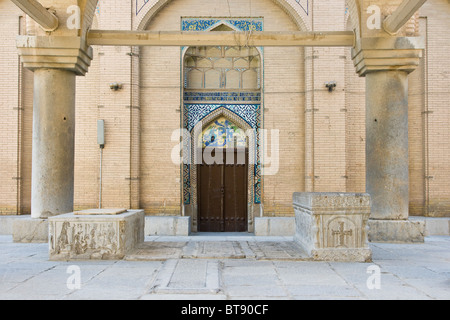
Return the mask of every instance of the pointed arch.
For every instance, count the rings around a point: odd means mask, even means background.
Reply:
[[[276,4],[293,20],[297,27],[301,31],[311,31],[310,23],[310,19],[308,15],[308,12],[303,9],[296,0],[271,0]],[[137,14],[138,20],[135,25],[135,30],[145,30],[150,22],[156,15],[159,12],[168,4],[173,0],[157,0],[153,1],[148,1],[149,3]]]
[[[248,209],[247,212],[248,216],[247,219],[249,232],[253,232],[253,220],[257,213],[253,202],[254,194],[255,178],[254,169],[256,161],[255,157],[258,153],[256,151],[257,146],[255,129],[241,117],[237,114],[223,106],[206,115],[206,116],[197,122],[192,130],[190,137],[191,139],[190,146],[191,150],[190,187],[190,198],[191,202],[189,205],[194,207],[191,211],[194,229],[196,228],[197,224],[198,211],[196,209],[198,202],[198,189],[197,185],[198,179],[198,173],[197,164],[201,163],[202,159],[198,153],[197,142],[204,129],[211,123],[217,119],[223,117],[237,125],[240,128],[246,132],[248,141],[248,167],[249,165],[247,180],[247,205]]]
[[[346,2],[348,10],[347,17],[346,17],[351,23],[352,30],[354,31],[357,39],[361,37],[362,33],[361,26],[361,10],[360,1],[358,0],[346,0]],[[346,20],[346,24],[347,26],[347,22]]]

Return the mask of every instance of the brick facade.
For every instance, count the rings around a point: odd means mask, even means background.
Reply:
[[[102,160],[102,206],[143,209],[150,215],[183,215],[183,177],[181,167],[171,162],[171,151],[179,142],[172,140],[172,132],[182,126],[182,56],[179,47],[95,47],[93,60],[87,76],[77,78],[75,172],[75,205],[78,210],[99,206],[100,180],[100,150],[96,140],[97,119],[105,120],[106,143]],[[280,166],[277,174],[263,177],[262,207],[264,216],[293,216],[292,193],[301,191],[365,192],[365,80],[356,75],[349,48],[264,48],[263,97],[263,128],[280,130]],[[410,215],[450,216],[450,196],[446,182],[450,177],[449,92],[447,85],[450,67],[450,60],[445,58],[450,49],[449,28],[450,5],[444,0],[429,0],[420,11],[417,24],[428,43],[420,67],[410,75]],[[10,1],[0,0],[0,23],[2,39],[0,46],[0,131],[1,138],[0,169],[0,214],[29,214],[31,202],[32,72],[21,68],[14,37],[26,27],[21,12]],[[159,10],[147,23],[145,12],[155,2],[103,0],[99,2],[92,28],[127,30],[141,28],[148,30],[180,30],[181,17],[263,17],[265,31],[295,31],[302,25],[314,31],[352,29],[344,0],[315,1],[307,12],[299,7],[299,13],[306,17],[300,24],[280,6],[269,0],[229,2],[219,1],[173,0]],[[324,83],[335,81],[338,86],[330,93]],[[122,89],[115,91],[110,89],[110,83],[122,83]]]

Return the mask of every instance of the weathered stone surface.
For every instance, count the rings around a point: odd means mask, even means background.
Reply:
[[[107,209],[90,209],[79,211],[74,212],[74,215],[115,215],[123,213],[127,211],[127,209],[114,208],[111,208]]]
[[[420,243],[424,242],[425,230],[425,221],[419,221],[403,220],[399,221],[389,220],[369,220],[368,224],[369,226],[369,241],[374,242],[415,243]]]
[[[14,242],[25,243],[44,243],[48,241],[48,220],[44,219],[38,219],[27,217],[29,218],[25,218],[14,220],[12,224],[12,233]]]
[[[220,290],[220,283],[219,262],[217,261],[199,260],[167,260],[154,282],[150,292],[153,293],[177,293],[190,294],[213,293],[218,293]]]
[[[315,260],[324,261],[345,261],[366,262],[371,260],[371,251],[368,245],[368,235],[367,224],[370,214],[370,196],[366,194],[340,193],[295,193],[293,198],[294,204],[296,227],[296,233],[293,240],[298,243],[307,254]]]
[[[411,216],[409,219],[411,222],[422,221],[425,223],[425,236],[450,236],[450,218],[437,218],[418,216]]]
[[[147,261],[155,261],[171,259],[219,259],[223,260],[234,259],[275,260],[296,261],[300,261],[311,260],[299,246],[298,244],[292,241],[278,241],[274,240],[270,241],[233,241],[229,240],[223,241],[212,240],[200,241],[194,241],[157,241],[145,242],[139,245],[132,251],[125,256],[124,260]]]
[[[181,257],[183,249],[186,245],[186,242],[177,242],[173,241],[169,242],[155,242],[144,242],[140,244],[132,251],[125,256],[123,260],[134,261],[163,261],[169,259],[177,259]]]
[[[94,259],[122,259],[126,253],[130,252],[144,241],[144,210],[131,210],[118,215],[91,215],[77,216],[72,213],[49,218],[49,252],[51,260]]]
[[[73,211],[74,195],[74,174],[75,122],[75,90],[76,82],[74,73],[66,70],[50,69],[39,69],[34,71],[33,118],[32,163],[31,210],[31,217],[43,219],[60,214],[64,214]]]
[[[30,215],[15,215],[13,216],[0,216],[0,235],[12,235],[13,233],[13,225],[14,221],[30,218]]]
[[[379,220],[404,220],[408,218],[409,212],[409,165],[408,106],[408,73],[400,71],[387,71],[366,74],[367,97],[366,104],[366,192],[372,196],[371,218]]]
[[[224,242],[189,242],[183,250],[182,258],[191,258],[214,259],[219,258],[238,259],[242,259],[246,257],[243,249],[241,245],[238,241]]]
[[[254,219],[254,232],[256,236],[293,236],[295,233],[295,217],[258,217]]]
[[[191,233],[191,228],[190,217],[186,216],[145,216],[145,236],[187,236]]]

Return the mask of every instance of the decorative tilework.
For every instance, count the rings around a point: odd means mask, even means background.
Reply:
[[[188,132],[192,132],[195,126],[201,121],[206,118],[211,118],[212,115],[222,110],[230,111],[232,115],[230,120],[234,120],[236,124],[243,122],[256,132],[255,139],[251,144],[254,150],[250,150],[249,155],[253,164],[253,170],[249,170],[249,178],[252,183],[249,186],[250,201],[252,201],[256,204],[260,204],[262,199],[261,195],[262,191],[261,167],[260,154],[260,137],[259,130],[262,124],[261,101],[261,92],[184,92],[183,126]],[[181,27],[181,31],[203,31],[210,30],[222,24],[228,25],[240,31],[263,31],[263,18],[182,18]],[[189,164],[184,164],[183,167],[183,200],[186,205],[196,203],[196,167]],[[260,48],[261,54],[264,50]],[[186,142],[184,147],[187,147]]]
[[[233,112],[239,116],[244,120],[254,129],[258,129],[260,124],[258,120],[258,114],[260,114],[260,105],[258,104],[193,104],[189,104],[185,103],[184,105],[185,127],[187,129],[191,132],[197,123],[210,113],[218,108],[223,107]]]
[[[263,22],[262,18],[244,18],[240,19],[236,18],[230,19],[204,18],[182,18],[181,31],[203,31],[211,29],[222,24],[228,24],[242,31],[263,31]]]
[[[235,124],[224,117],[220,117],[213,122],[205,129],[203,131],[198,142],[199,144],[200,142],[203,148],[209,147],[220,148],[246,148],[247,144],[246,140],[247,140],[246,134],[243,129],[240,128]]]
[[[253,182],[252,193],[254,204],[260,204],[262,199],[261,172],[260,150],[261,146],[259,129],[261,128],[261,104],[191,104],[185,103],[183,113],[183,126],[188,132],[192,132],[195,126],[204,119],[210,117],[216,112],[224,109],[230,111],[233,116],[231,120],[235,120],[245,123],[256,132],[255,138],[255,142],[251,144],[254,150],[250,151],[251,162],[254,168],[251,177]],[[192,180],[196,174],[191,177],[191,169],[190,165],[185,163],[183,166],[183,198],[184,204],[189,204],[194,200],[196,195],[193,195],[191,186],[197,182]],[[185,150],[191,150],[191,144],[187,142],[184,143]]]
[[[261,92],[188,92],[184,91],[184,102],[202,102],[206,103],[211,102],[237,102],[250,103],[254,102],[259,104],[261,100]]]

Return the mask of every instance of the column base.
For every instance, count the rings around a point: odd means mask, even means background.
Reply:
[[[295,217],[256,217],[254,220],[254,232],[255,236],[295,236]]]
[[[20,243],[44,243],[48,242],[48,219],[39,219],[28,217],[19,219],[13,221],[12,230],[13,242]]]
[[[145,216],[145,236],[189,236],[191,232],[191,217],[187,216]]]
[[[369,219],[368,223],[369,229],[368,237],[370,242],[404,243],[423,243],[425,234],[425,224],[423,221],[401,220],[373,220]]]

